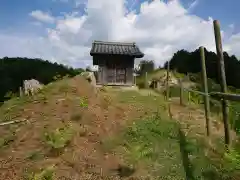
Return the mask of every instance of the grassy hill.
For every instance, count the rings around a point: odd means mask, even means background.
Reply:
[[[0,126],[0,179],[82,179],[162,179],[166,180],[199,179],[239,179],[239,167],[235,161],[226,159],[223,150],[222,140],[223,136],[221,127],[215,130],[211,146],[207,143],[204,134],[204,123],[203,111],[194,107],[181,107],[173,99],[171,109],[173,119],[168,117],[166,105],[163,96],[148,90],[131,91],[105,87],[98,89],[96,93],[89,83],[79,76],[72,78],[66,78],[48,85],[38,94],[34,97],[13,98],[0,107],[0,121],[5,122],[16,120],[26,120],[21,123]]]

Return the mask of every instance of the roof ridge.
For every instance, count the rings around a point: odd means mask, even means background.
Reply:
[[[110,41],[98,41],[96,40],[92,43],[103,44],[107,44],[112,45],[110,44],[115,45],[115,44],[118,45],[136,45],[136,43],[134,42],[124,42]]]

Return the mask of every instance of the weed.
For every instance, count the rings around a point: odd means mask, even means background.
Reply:
[[[80,102],[80,107],[83,107],[84,108],[88,107],[88,104],[86,99],[81,99]]]
[[[39,151],[32,151],[34,152],[30,152],[27,156],[26,159],[33,160],[38,160],[43,158],[45,156]]]
[[[28,180],[53,180],[54,178],[54,166],[51,166],[46,168],[42,170],[40,171],[42,172],[36,173],[32,173],[28,174],[25,178]]]
[[[7,146],[14,141],[15,137],[15,135],[11,134],[12,135],[8,135],[2,138],[0,138],[0,148],[6,147]]]
[[[51,149],[60,149],[65,147],[69,143],[72,138],[73,134],[73,129],[69,127],[65,127],[63,128],[59,128],[52,132],[46,132],[44,135],[44,139],[47,145],[51,147]]]

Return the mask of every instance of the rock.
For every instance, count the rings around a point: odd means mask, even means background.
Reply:
[[[42,89],[42,85],[39,83],[40,82],[34,79],[30,79],[32,80],[24,80],[23,84],[24,94],[27,95],[34,95],[34,93],[41,89]]]

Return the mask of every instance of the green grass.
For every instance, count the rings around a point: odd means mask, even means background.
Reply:
[[[111,149],[111,150],[115,148],[118,153],[124,154],[126,164],[133,167],[138,168],[138,165],[143,164],[146,169],[151,176],[157,179],[184,179],[184,170],[182,167],[180,149],[178,141],[178,124],[171,122],[166,121],[159,116],[159,114],[155,114],[155,115],[136,121],[129,125],[122,133],[119,137],[115,139],[111,139],[112,144],[107,140],[107,148]]]
[[[204,138],[190,135],[186,136],[180,125],[176,122],[168,118],[164,112],[159,112],[150,116],[146,116],[140,119],[135,121],[131,124],[117,137],[112,137],[103,142],[105,151],[114,151],[119,154],[123,155],[125,162],[128,166],[134,167],[137,171],[139,167],[144,167],[144,168],[152,178],[162,180],[172,179],[176,180],[187,179],[201,179],[212,180],[217,179],[222,180],[230,177],[230,167],[233,168],[234,164],[228,163],[229,168],[219,167],[206,153],[207,147]]]
[[[16,98],[12,98],[12,99],[5,102],[4,103],[1,107],[0,116],[0,122],[10,121],[15,119],[17,117],[21,115],[23,110],[24,110],[24,105],[33,101],[34,100],[29,97],[24,97],[20,98],[18,97],[14,97]]]
[[[238,152],[234,149],[230,149],[230,151],[225,153],[224,156],[225,159],[227,164],[226,164],[229,171],[240,171],[240,153]]]
[[[153,91],[149,90],[149,91],[144,92],[144,96],[142,93],[141,95],[142,90],[138,91],[134,91],[127,90],[129,91],[125,91],[117,92],[115,93],[117,97],[116,98],[120,103],[136,105],[136,106],[141,105],[147,106],[151,106],[155,107],[154,110],[158,109],[159,107],[161,108],[165,106],[165,102],[164,101],[163,96],[160,96]]]
[[[240,103],[238,102],[230,102],[229,114],[230,116],[230,122],[232,129],[234,129],[240,136]]]

